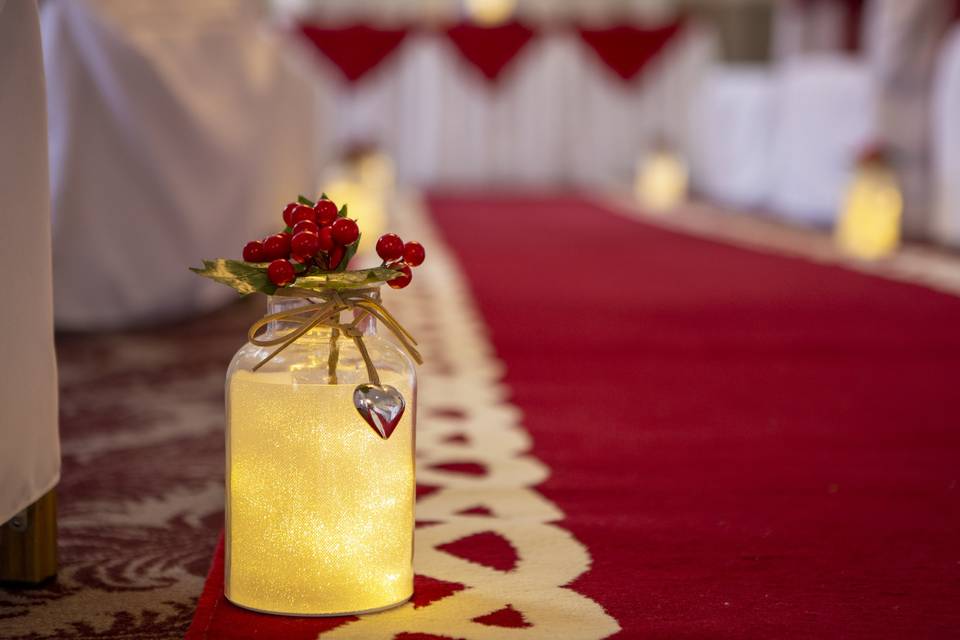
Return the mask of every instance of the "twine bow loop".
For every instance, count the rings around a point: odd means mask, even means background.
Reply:
[[[393,333],[401,345],[417,364],[422,364],[422,357],[416,348],[417,342],[412,336],[372,294],[374,289],[361,289],[345,291],[331,291],[316,295],[311,291],[283,290],[283,295],[307,300],[308,304],[264,316],[252,324],[248,331],[248,339],[252,344],[262,347],[278,347],[252,368],[256,371],[317,326],[325,326],[332,330],[331,344],[334,349],[339,335],[351,338],[357,346],[366,364],[371,381],[379,385],[379,377],[365,345],[363,332],[359,327],[360,323],[369,316],[374,318]],[[294,326],[291,330],[275,337],[258,336],[259,331],[273,322],[282,322]],[[356,312],[352,322],[340,323],[340,312],[352,310]]]

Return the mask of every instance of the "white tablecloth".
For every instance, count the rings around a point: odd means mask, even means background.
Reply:
[[[59,479],[60,465],[56,365],[54,352],[50,228],[43,62],[36,6],[32,0],[0,0],[0,179],[0,226],[4,245],[0,255],[0,270],[4,275],[4,310],[0,318],[0,362],[3,368],[0,390],[0,524],[49,491]]]
[[[780,66],[775,97],[775,120],[771,156],[772,183],[769,204],[777,212],[787,218],[804,223],[830,225],[835,221],[850,176],[859,154],[876,139],[876,87],[866,63],[841,56],[824,54],[791,59]]]
[[[691,175],[695,188],[707,198],[732,206],[753,209],[763,206],[769,193],[771,180],[770,155],[774,126],[775,74],[767,67],[742,65],[716,65],[707,76],[693,102],[691,140],[695,141],[690,152]]]
[[[207,309],[236,296],[230,289],[200,279],[186,269],[206,257],[239,256],[244,242],[277,229],[281,208],[293,195],[314,191],[319,173],[315,146],[314,89],[302,70],[285,57],[257,11],[259,4],[242,0],[50,0],[41,6],[50,111],[51,184],[54,219],[54,266],[57,325],[82,329],[156,322]]]

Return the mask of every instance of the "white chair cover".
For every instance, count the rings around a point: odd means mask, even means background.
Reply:
[[[868,66],[850,58],[823,55],[795,58],[781,65],[776,95],[774,134],[771,153],[772,185],[770,204],[774,211],[797,222],[815,224],[832,224],[836,218],[848,180],[860,152],[876,138],[876,91]]]
[[[210,308],[234,297],[233,292],[197,277],[186,269],[204,257],[239,256],[244,242],[276,228],[283,205],[294,194],[314,189],[318,175],[314,142],[314,100],[311,82],[285,58],[263,28],[254,3],[237,0],[164,0],[52,0],[41,6],[50,111],[51,186],[54,217],[54,267],[57,326],[84,329],[154,322]]]
[[[774,74],[766,68],[742,65],[715,65],[693,100],[691,128],[691,176],[695,189],[710,199],[735,207],[756,208],[765,203],[771,179],[770,164],[770,141],[773,134],[773,117],[775,82]]]
[[[36,3],[28,0],[0,0],[0,179],[0,226],[4,245],[0,255],[0,272],[4,273],[4,311],[0,318],[0,363],[4,369],[0,389],[0,524],[41,497],[58,482],[60,470],[56,363],[54,355],[50,223],[46,136],[46,119],[42,53]]]
[[[960,25],[956,25],[947,36],[938,65],[934,87],[932,123],[933,170],[935,210],[933,230],[936,240],[960,247]]]

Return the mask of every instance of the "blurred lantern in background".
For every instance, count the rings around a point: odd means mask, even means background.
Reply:
[[[658,213],[666,212],[676,208],[686,201],[688,184],[688,172],[686,164],[670,144],[660,140],[647,156],[638,161],[634,185],[635,196],[642,207],[651,212]]]
[[[847,191],[835,232],[836,241],[844,252],[854,257],[867,260],[879,259],[895,252],[899,248],[903,203],[902,194],[895,174],[884,149],[879,145],[872,145],[861,154]]]
[[[349,215],[362,223],[363,231],[357,255],[360,263],[365,258],[374,255],[374,243],[386,230],[390,204],[395,196],[395,171],[392,159],[376,147],[368,144],[354,144],[345,151],[339,163],[329,171],[319,190],[338,204],[349,203]]]
[[[467,15],[471,21],[484,26],[494,26],[502,24],[510,20],[514,13],[516,6],[516,0],[464,0],[464,4]]]

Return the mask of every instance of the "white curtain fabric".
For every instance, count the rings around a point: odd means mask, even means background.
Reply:
[[[869,51],[871,67],[879,92],[879,123],[884,135],[884,141],[892,152],[895,167],[905,200],[904,229],[908,236],[926,238],[936,234],[930,158],[932,153],[932,95],[936,62],[941,53],[944,33],[948,26],[952,4],[951,0],[871,0],[867,17],[873,35]]]
[[[796,56],[818,53],[840,52],[844,48],[846,16],[845,3],[838,0],[820,0],[813,2],[806,0],[778,0],[774,13],[772,46],[774,59],[783,61]]]
[[[0,357],[4,370],[0,392],[0,524],[40,498],[58,482],[60,470],[56,363],[53,336],[53,314],[46,119],[43,64],[36,4],[31,0],[0,0],[0,179],[0,226],[3,230],[3,249],[0,253],[0,271],[7,275],[4,280],[5,311],[0,320]]]
[[[257,4],[240,0],[164,0],[48,0],[41,6],[49,108],[56,320],[60,328],[89,329],[152,323],[211,308],[235,296],[229,289],[205,281],[186,270],[205,257],[238,256],[244,243],[276,228],[279,213],[292,194],[313,190],[319,170],[315,142],[314,93],[308,74],[285,57],[269,31],[263,29]]]
[[[774,134],[775,74],[769,67],[744,65],[718,65],[713,67],[694,98],[692,106],[691,139],[696,141],[690,152],[691,178],[696,190],[710,199],[730,206],[753,209],[763,206],[769,194],[772,175],[770,163],[771,143]]]
[[[684,149],[688,142],[686,104],[715,55],[711,35],[692,28],[677,38],[630,83],[614,75],[576,35],[561,31],[545,34],[528,43],[493,86],[461,55],[443,34],[411,34],[394,55],[357,83],[346,83],[331,62],[316,52],[316,74],[325,100],[320,110],[324,130],[336,131],[325,143],[325,157],[355,141],[375,142],[395,159],[400,179],[419,186],[547,185],[599,185],[630,180],[638,158],[660,137]]]
[[[960,247],[960,25],[953,28],[946,38],[937,69],[932,110],[933,174],[935,205],[934,234],[938,241]]]
[[[775,93],[774,128],[770,160],[772,177],[769,205],[781,215],[797,222],[828,226],[835,221],[850,176],[858,155],[877,137],[876,88],[867,65],[855,59],[829,55],[796,57],[780,65]]]

